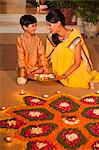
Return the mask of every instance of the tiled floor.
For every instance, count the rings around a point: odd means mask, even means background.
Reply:
[[[50,96],[54,94],[59,90],[63,93],[71,94],[72,95],[77,96],[79,97],[89,93],[95,93],[98,89],[99,91],[99,84],[95,84],[95,88],[94,90],[78,88],[71,88],[65,87],[59,83],[52,81],[54,82],[48,82],[44,83],[40,82],[30,81],[24,86],[18,86],[16,83],[16,72],[15,70],[17,61],[16,52],[16,48],[15,44],[18,34],[20,34],[21,30],[16,19],[18,20],[20,15],[23,14],[27,13],[31,13],[35,15],[38,15],[35,8],[28,6],[27,8],[26,5],[25,0],[18,1],[16,0],[0,0],[0,19],[0,30],[0,71],[0,105],[3,106],[7,106],[7,107],[11,106],[20,105],[19,104],[16,99],[19,97],[19,93],[23,88],[26,93],[30,93],[41,96],[44,94],[48,94]],[[92,60],[95,69],[99,70],[99,46],[98,48],[99,42],[99,37],[92,39],[87,39],[86,41],[88,48],[89,46],[89,50]],[[0,147],[3,150],[23,150],[21,149],[21,145],[20,141],[17,145],[17,141],[14,142],[9,145],[3,140],[3,137],[8,133],[4,133],[6,134],[2,134],[1,139],[2,143]],[[47,30],[43,25],[46,25],[41,23],[40,26],[40,30],[38,30],[38,32],[40,31],[40,35],[43,41],[44,41],[46,36]],[[45,14],[43,11],[43,15],[41,12],[41,14],[43,18]],[[96,50],[94,49],[95,47],[94,45],[96,45]],[[41,33],[45,32],[44,33],[44,34]]]

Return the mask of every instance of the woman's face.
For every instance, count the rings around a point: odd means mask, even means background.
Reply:
[[[59,27],[59,23],[58,22],[56,23],[51,23],[47,21],[47,26],[51,34],[53,34],[58,33]]]

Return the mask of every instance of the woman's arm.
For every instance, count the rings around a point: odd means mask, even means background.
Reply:
[[[63,75],[59,76],[57,76],[57,79],[65,79],[66,78],[80,66],[81,60],[81,42],[79,42],[79,43],[75,45],[75,54],[74,58],[75,56],[74,63]]]
[[[81,42],[79,42],[75,47],[75,55],[74,64],[66,71],[65,76],[67,77],[79,67],[81,62]]]

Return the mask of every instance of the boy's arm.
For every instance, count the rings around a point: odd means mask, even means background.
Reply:
[[[25,67],[26,66],[25,62],[25,58],[23,57],[25,57],[24,50],[22,45],[22,41],[21,43],[20,39],[17,39],[16,46],[17,46],[18,58],[18,65],[21,69],[21,67]]]
[[[39,62],[40,66],[47,67],[48,67],[48,63],[47,58],[46,56],[44,47],[42,42],[39,38],[38,44],[38,48]]]

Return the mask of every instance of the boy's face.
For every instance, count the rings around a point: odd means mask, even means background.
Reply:
[[[26,26],[26,31],[30,33],[31,34],[35,34],[35,32],[37,28],[37,23],[32,23],[34,24],[29,24],[27,28]]]

